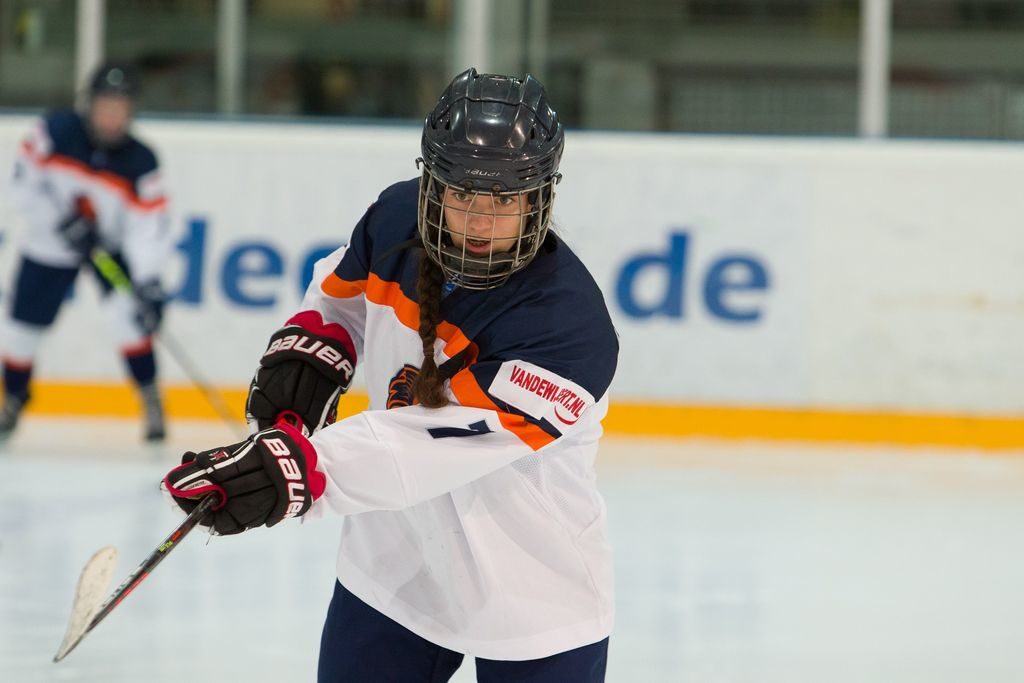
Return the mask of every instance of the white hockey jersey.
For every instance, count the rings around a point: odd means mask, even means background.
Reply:
[[[349,244],[318,263],[302,306],[346,327],[355,343],[370,395],[370,410],[327,427],[312,437],[328,487],[310,512],[317,516],[327,508],[344,515],[337,569],[340,582],[364,602],[428,640],[452,650],[490,659],[519,660],[540,658],[599,641],[610,634],[613,618],[613,580],[604,504],[596,488],[593,466],[619,345],[600,290],[578,258],[552,233],[534,261],[502,286],[488,291],[454,290],[442,300],[436,359],[443,375],[450,377],[447,408],[426,409],[412,402],[410,386],[422,361],[415,282],[422,249],[416,247],[417,180],[386,189],[357,226]]]
[[[118,148],[101,149],[92,144],[81,116],[72,110],[57,110],[38,120],[18,151],[11,186],[11,198],[25,216],[27,228],[22,240],[22,252],[29,258],[41,264],[60,267],[78,266],[82,257],[69,247],[58,231],[58,224],[74,211],[78,197],[86,197],[95,211],[101,243],[104,247],[123,256],[136,283],[159,279],[173,246],[166,215],[167,201],[155,155],[147,146],[130,136]]]

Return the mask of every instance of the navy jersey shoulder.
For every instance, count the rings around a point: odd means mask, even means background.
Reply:
[[[123,144],[113,149],[99,149],[92,143],[83,117],[76,111],[69,109],[51,111],[44,118],[47,132],[52,142],[52,154],[72,159],[94,170],[112,173],[129,182],[134,189],[139,178],[159,167],[155,153],[147,145],[129,134]]]
[[[413,179],[393,184],[384,190],[369,211],[370,218],[367,222],[368,233],[373,242],[376,261],[372,266],[375,271],[385,265],[380,261],[392,252],[407,251],[400,246],[415,246],[409,244],[410,240],[418,239],[417,214],[419,180]],[[384,267],[385,271],[394,270]]]
[[[411,298],[415,290],[415,253],[419,244],[416,217],[418,194],[418,181],[414,179],[394,184],[383,191],[378,198],[367,210],[354,229],[348,246],[352,261],[342,260],[335,273],[343,279],[352,281],[365,279],[371,272],[382,280],[399,283],[404,293]]]
[[[70,109],[59,109],[47,113],[44,117],[45,126],[53,145],[53,152],[65,154],[77,147],[84,146],[87,141],[87,134],[83,120],[78,113]]]

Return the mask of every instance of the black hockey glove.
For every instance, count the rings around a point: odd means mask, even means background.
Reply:
[[[76,201],[76,209],[59,223],[57,228],[58,232],[70,248],[81,256],[86,261],[99,242],[99,236],[95,213],[87,199],[80,197]]]
[[[273,334],[251,384],[246,404],[247,420],[256,421],[258,428],[263,429],[274,424],[284,415],[292,414],[301,420],[304,434],[311,434],[320,428],[335,421],[338,400],[348,389],[353,378],[356,359],[355,347],[348,332],[338,323],[325,324],[320,314],[314,311],[303,311],[289,320],[284,327]]]
[[[311,443],[289,424],[283,424],[258,432],[242,442],[197,453],[189,452],[184,454],[181,465],[170,471],[163,480],[163,486],[182,509],[190,513],[206,494],[213,492],[220,496],[220,503],[199,523],[212,527],[216,534],[228,535],[265,525],[271,527],[285,519],[303,515],[323,493],[326,485],[326,475],[316,470],[317,454]]]
[[[154,280],[135,286],[136,305],[135,318],[137,324],[144,334],[151,335],[156,332],[161,324],[166,297],[161,284]]]

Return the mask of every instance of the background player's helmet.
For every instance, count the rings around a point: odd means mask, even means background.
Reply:
[[[140,79],[135,68],[127,64],[110,62],[100,65],[94,73],[89,85],[89,97],[93,98],[97,96],[112,95],[128,97],[133,99],[138,97],[140,90]]]
[[[540,82],[529,75],[522,80],[506,76],[478,74],[473,68],[456,76],[425,120],[421,144],[423,173],[420,181],[418,227],[428,256],[441,266],[447,278],[468,289],[488,289],[502,284],[514,273],[525,268],[536,255],[548,231],[565,134]],[[470,195],[524,195],[528,207],[521,220],[521,233],[512,249],[477,257],[452,242],[443,207],[445,192],[448,187]],[[484,204],[494,206],[490,196]]]

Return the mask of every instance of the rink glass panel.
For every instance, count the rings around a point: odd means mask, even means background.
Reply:
[[[21,107],[32,108],[65,105],[72,102],[75,46],[76,3],[42,2],[35,0],[4,0],[0,5],[0,107]]]

